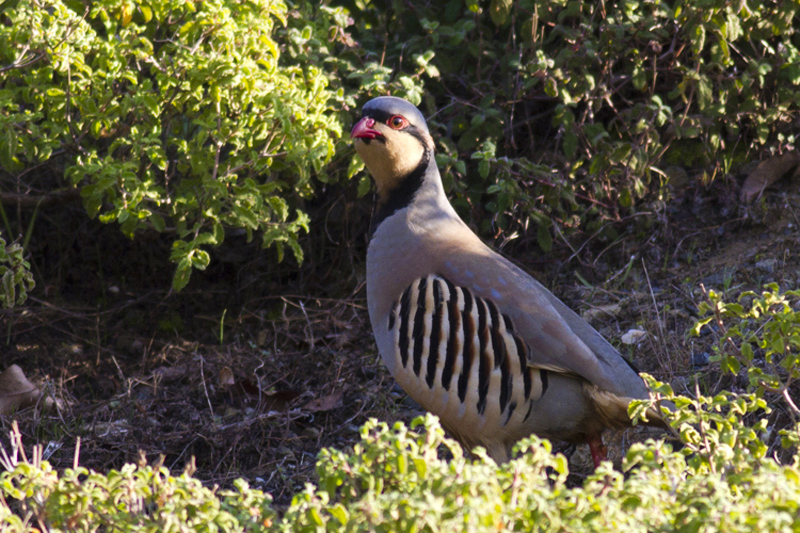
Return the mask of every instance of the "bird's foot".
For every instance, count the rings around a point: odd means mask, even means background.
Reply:
[[[592,457],[594,462],[595,468],[599,466],[601,462],[607,459],[607,450],[603,442],[600,434],[596,434],[591,436],[587,439]]]

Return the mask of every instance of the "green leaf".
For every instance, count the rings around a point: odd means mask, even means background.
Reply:
[[[563,148],[565,156],[569,159],[574,159],[577,151],[578,143],[578,139],[576,135],[571,131],[564,132],[563,143]]]
[[[347,525],[348,521],[349,514],[346,508],[341,503],[337,503],[328,509],[329,511],[334,518],[342,525]]]
[[[152,115],[152,116],[157,117],[160,115],[160,106],[158,102],[155,97],[151,94],[146,94],[142,97],[142,101],[144,105]]]
[[[552,237],[550,232],[549,227],[543,224],[539,224],[537,228],[537,242],[540,248],[546,253],[550,252],[552,249]]]
[[[197,247],[201,245],[215,245],[219,244],[216,233],[202,232],[192,241],[191,246],[193,247]]]
[[[304,257],[304,253],[301,246],[295,238],[289,238],[287,243],[292,251],[295,258],[298,264],[302,264]]]
[[[358,184],[357,193],[358,198],[362,198],[364,196],[370,191],[371,185],[371,180],[367,175],[363,175],[360,179]]]
[[[262,247],[267,248],[277,241],[286,241],[286,232],[279,226],[274,226],[265,230],[263,234],[262,241]]]
[[[485,159],[480,159],[478,167],[478,171],[481,178],[485,179],[488,177],[490,170],[490,164],[489,160]]]
[[[629,157],[633,146],[629,143],[621,143],[615,148],[610,157],[612,163],[616,164],[625,160]]]
[[[204,250],[198,248],[192,251],[194,252],[190,255],[191,259],[191,263],[193,267],[199,270],[205,270],[210,262],[210,257],[208,253]]]
[[[770,133],[770,128],[768,124],[763,122],[756,126],[756,132],[758,140],[761,145],[766,144]]]
[[[240,225],[255,230],[259,228],[259,220],[257,216],[249,209],[237,206],[233,206],[233,211],[236,215],[236,222]]]
[[[10,309],[13,307],[16,300],[16,287],[13,281],[13,271],[7,270],[2,276],[2,294],[0,294],[2,298],[3,307]]]
[[[692,30],[691,37],[692,49],[695,56],[699,56],[702,52],[705,44],[705,36],[706,34],[704,25],[697,24]]]
[[[16,159],[17,143],[17,139],[13,128],[3,128],[0,132],[0,167],[11,170],[18,165],[18,160]]]
[[[355,156],[350,159],[346,176],[349,179],[356,175],[356,174],[364,169],[364,164],[360,157]]]
[[[633,206],[633,200],[630,189],[625,189],[619,191],[619,203],[622,207],[629,208]]]
[[[713,102],[713,97],[711,85],[705,77],[701,77],[697,84],[698,104],[701,110],[709,107]]]
[[[224,228],[222,224],[218,222],[214,223],[212,231],[213,231],[214,239],[213,238],[214,245],[218,245],[222,243],[225,237],[225,233]]]
[[[178,263],[173,279],[172,286],[174,290],[179,291],[183,289],[188,284],[192,270],[191,260],[188,256],[184,256]]]

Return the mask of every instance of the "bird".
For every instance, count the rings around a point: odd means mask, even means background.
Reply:
[[[601,434],[605,429],[631,427],[627,407],[632,399],[650,399],[650,392],[637,370],[602,335],[529,274],[484,243],[457,214],[446,195],[435,158],[434,142],[422,113],[411,102],[391,95],[368,100],[350,134],[355,149],[375,182],[377,192],[367,251],[366,284],[369,317],[380,356],[399,385],[424,409],[438,416],[444,428],[469,451],[480,445],[498,463],[509,461],[514,443],[530,435],[577,444],[588,443],[596,467],[607,457]],[[649,425],[664,425],[659,413],[648,412]]]

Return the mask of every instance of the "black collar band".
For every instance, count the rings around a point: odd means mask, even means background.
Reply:
[[[388,192],[387,197],[378,201],[377,208],[372,217],[370,225],[370,235],[374,234],[381,222],[399,210],[409,206],[412,202],[417,192],[423,184],[425,175],[431,162],[434,161],[431,150],[426,150],[420,162],[411,173],[402,179],[400,185],[396,188]]]

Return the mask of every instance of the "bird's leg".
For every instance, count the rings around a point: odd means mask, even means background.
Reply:
[[[601,435],[598,433],[588,437],[587,441],[589,445],[591,453],[594,463],[596,469],[602,461],[607,459],[607,450],[603,443]]]

